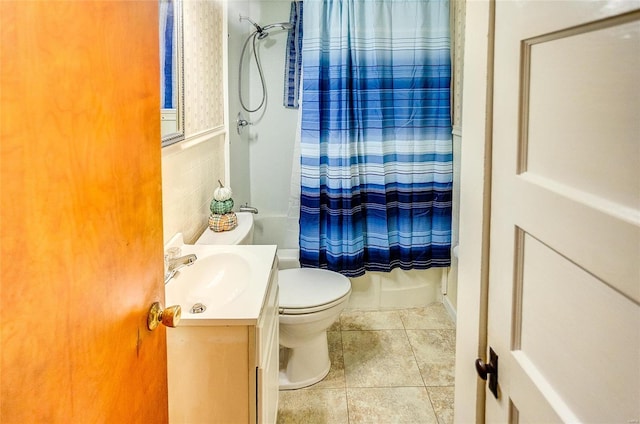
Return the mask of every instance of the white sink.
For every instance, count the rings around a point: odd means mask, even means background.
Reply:
[[[179,273],[165,285],[165,305],[181,305],[182,314],[179,326],[234,325],[256,324],[263,305],[265,290],[270,280],[271,272],[278,267],[275,258],[276,246],[259,245],[196,245],[184,244],[182,233],[177,233],[165,246],[165,251],[171,247],[180,247],[182,256],[195,253],[197,259],[193,264],[179,269]],[[199,313],[191,309],[197,304],[202,304],[207,308]]]
[[[237,253],[219,253],[197,259],[194,264],[181,268],[178,274],[171,279],[165,287],[166,304],[178,304],[182,306],[183,317],[189,314],[193,306],[197,304],[204,305],[208,311],[217,309],[231,302],[244,292],[249,284],[250,274],[250,263]]]

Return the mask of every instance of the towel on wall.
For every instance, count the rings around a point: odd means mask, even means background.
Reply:
[[[292,27],[288,34],[285,63],[284,88],[284,96],[283,103],[286,108],[298,109],[299,105],[299,97],[301,76],[302,54],[303,16],[303,1],[294,1],[291,3],[290,20]]]

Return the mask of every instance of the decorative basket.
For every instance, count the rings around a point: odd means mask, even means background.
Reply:
[[[223,214],[211,214],[209,218],[209,227],[212,231],[216,232],[220,232],[232,230],[236,228],[238,224],[237,217],[234,212]]]

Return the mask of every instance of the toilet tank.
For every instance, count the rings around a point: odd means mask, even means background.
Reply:
[[[254,223],[253,214],[249,212],[237,212],[238,226],[234,229],[229,231],[215,232],[208,228],[203,233],[196,242],[196,244],[215,245],[248,245],[253,243]]]

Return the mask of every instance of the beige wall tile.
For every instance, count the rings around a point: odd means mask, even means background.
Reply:
[[[183,233],[185,241],[189,243],[194,241],[208,225],[209,205],[213,197],[213,191],[218,186],[217,179],[224,180],[224,135],[220,135],[182,150],[177,146],[170,146],[163,151],[162,163],[163,195],[163,227],[165,244],[177,232]]]

